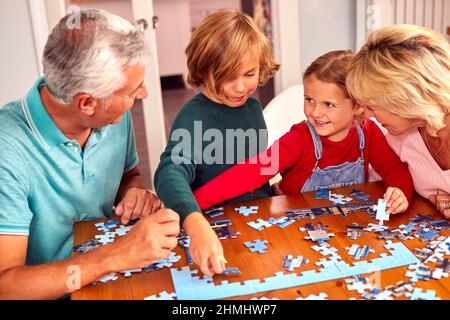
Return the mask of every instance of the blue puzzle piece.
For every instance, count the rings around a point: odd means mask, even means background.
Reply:
[[[378,199],[378,201],[377,205],[372,208],[376,211],[376,215],[375,219],[379,221],[379,225],[383,225],[384,220],[385,221],[389,221],[389,216],[390,216],[386,211],[386,202],[383,200],[385,199]]]
[[[324,188],[321,188],[317,190],[316,189],[316,193],[315,198],[318,199],[329,199],[330,195],[330,191],[329,190]]]
[[[430,241],[434,239],[439,233],[439,231],[437,230],[431,230],[422,235],[420,240],[423,242]]]
[[[432,290],[429,290],[425,292],[420,288],[415,288],[413,292],[411,293],[406,293],[405,296],[410,297],[411,300],[441,300],[440,298],[435,296],[436,292]]]
[[[343,205],[353,200],[353,199],[349,197],[345,197],[344,195],[331,193],[330,194],[329,200],[333,202],[334,205]]]
[[[257,252],[261,254],[265,253],[265,252],[267,248],[266,244],[269,242],[266,240],[263,241],[259,239],[258,239],[251,242],[245,242],[244,245],[248,248],[249,248],[251,252]]]
[[[272,226],[272,224],[262,219],[259,219],[256,221],[249,222],[246,224],[253,228],[259,231],[261,231],[265,228],[268,228]]]
[[[162,292],[158,294],[160,295],[152,295],[148,297],[144,298],[144,300],[173,300],[176,298],[176,294],[174,293],[168,293],[165,291]]]
[[[352,190],[349,194],[349,195],[354,197],[359,200],[369,201],[369,195],[364,193],[360,190],[352,189]]]
[[[257,214],[258,206],[252,206],[248,207],[244,206],[242,206],[238,208],[235,208],[235,211],[238,211],[241,215],[245,216],[249,216],[251,214]]]

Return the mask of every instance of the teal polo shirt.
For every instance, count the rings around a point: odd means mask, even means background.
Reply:
[[[27,265],[34,265],[67,258],[72,255],[73,237],[73,226],[76,222],[107,218],[111,216],[115,199],[123,174],[133,169],[138,164],[132,121],[130,111],[124,115],[120,123],[93,130],[83,151],[77,141],[68,139],[63,134],[50,117],[43,105],[38,91],[45,83],[45,78],[40,78],[24,99],[10,103],[0,109],[0,234],[28,236]]]

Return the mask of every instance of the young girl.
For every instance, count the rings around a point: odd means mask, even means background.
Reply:
[[[246,158],[254,156],[267,148],[267,139],[260,138],[259,132],[267,132],[261,106],[258,101],[251,97],[259,84],[264,84],[280,67],[274,63],[271,44],[267,37],[259,30],[252,19],[242,13],[229,10],[221,10],[207,17],[194,32],[186,50],[189,72],[188,83],[196,87],[202,87],[203,91],[191,99],[178,114],[172,126],[170,140],[161,158],[160,164],[155,175],[155,187],[158,195],[166,206],[180,214],[182,226],[191,239],[190,252],[192,259],[204,274],[210,275],[223,272],[225,265],[222,247],[217,236],[201,213],[192,191]],[[232,200],[242,201],[270,196],[272,191],[267,183],[262,183],[249,193]],[[256,137],[256,141],[247,141],[248,135]],[[241,148],[236,140],[245,142]]]
[[[407,168],[388,145],[382,132],[373,121],[366,119],[360,125],[355,118],[362,118],[363,108],[350,99],[345,86],[346,77],[349,64],[354,55],[351,51],[334,51],[321,56],[309,66],[304,75],[304,111],[308,120],[293,126],[290,131],[278,140],[268,151],[235,166],[195,191],[194,194],[201,208],[204,209],[224,200],[255,189],[259,187],[279,172],[284,176],[279,186],[283,193],[307,192],[321,188],[333,188],[364,183],[368,174],[369,163],[381,175],[387,187],[385,199],[389,207],[388,212],[395,214],[406,210],[413,191],[411,176]],[[264,170],[272,169],[270,174],[262,174]],[[262,158],[269,158],[269,162]]]

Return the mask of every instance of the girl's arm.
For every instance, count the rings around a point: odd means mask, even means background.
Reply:
[[[267,150],[232,167],[194,191],[194,195],[201,209],[205,209],[227,200],[255,190],[259,188],[278,173],[284,171],[296,163],[301,154],[302,150],[301,138],[295,126],[286,134],[278,140]]]
[[[375,170],[382,178],[387,188],[392,187],[401,189],[409,202],[411,201],[413,192],[414,190],[412,178],[408,168],[407,164],[403,163],[400,159],[388,144],[386,139],[383,133],[373,121],[368,120],[363,127],[370,137],[370,144],[368,145],[369,161],[372,166]]]

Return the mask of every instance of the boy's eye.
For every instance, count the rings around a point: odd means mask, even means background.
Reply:
[[[245,75],[248,77],[252,77],[255,76],[255,73],[250,73]]]
[[[326,106],[330,108],[332,108],[336,107],[334,104],[330,103],[325,103]]]
[[[304,101],[308,103],[313,103],[313,99],[311,98],[306,97],[305,96]]]

